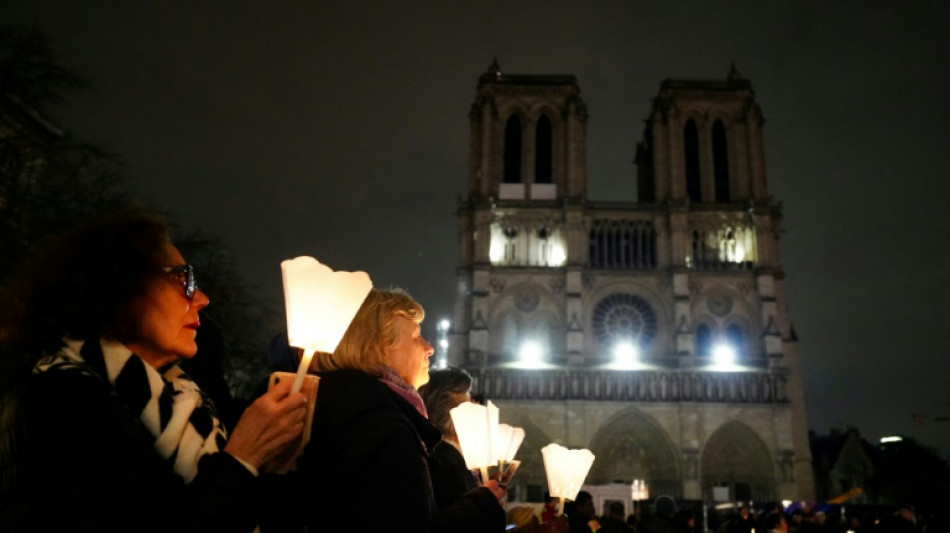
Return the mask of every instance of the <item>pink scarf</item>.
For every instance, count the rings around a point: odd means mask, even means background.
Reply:
[[[387,366],[383,366],[384,374],[379,380],[413,406],[423,417],[428,418],[427,412],[423,401],[417,390],[407,382],[393,369]]]

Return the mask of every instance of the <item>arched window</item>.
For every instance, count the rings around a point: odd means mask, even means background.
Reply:
[[[687,194],[691,202],[701,202],[701,184],[700,171],[699,140],[698,131],[694,121],[691,119],[687,121],[684,130],[684,147],[686,175]]]
[[[508,360],[512,360],[517,359],[519,336],[517,319],[510,315],[503,318],[501,326],[501,350],[503,359]]]
[[[504,168],[504,183],[521,183],[522,129],[521,121],[517,116],[513,115],[507,120],[505,131]]]
[[[541,183],[546,184],[553,183],[553,173],[552,169],[553,165],[553,143],[551,123],[547,116],[541,116],[537,124],[536,132],[535,155],[535,183]]]
[[[729,176],[728,153],[727,141],[725,128],[720,120],[718,120],[714,123],[712,133],[714,168],[715,195],[717,203],[725,203],[731,201],[730,195]]]
[[[711,355],[712,345],[712,337],[710,329],[706,324],[701,324],[697,327],[696,334],[696,352],[698,356],[704,357],[708,357]]]
[[[728,343],[735,351],[737,358],[742,358],[744,354],[744,341],[742,329],[737,324],[732,324],[727,327],[726,332],[726,339]]]

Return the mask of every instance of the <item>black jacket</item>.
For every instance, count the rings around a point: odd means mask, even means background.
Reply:
[[[5,428],[4,436],[11,439],[2,449],[1,461],[16,465],[12,496],[7,493],[0,504],[0,531],[184,532],[213,531],[229,532],[252,531],[257,521],[258,482],[255,477],[229,454],[219,453],[202,458],[197,476],[188,486],[154,450],[152,435],[124,406],[112,392],[112,386],[102,378],[73,370],[47,371],[31,377],[8,405],[15,418],[5,421],[14,426]]]
[[[458,500],[466,493],[478,486],[472,471],[468,469],[460,452],[451,444],[443,440],[436,445],[430,455],[430,464],[432,471],[432,485],[438,509],[445,509]]]
[[[406,401],[373,376],[357,371],[338,371],[322,374],[315,408],[311,438],[298,464],[300,471],[289,478],[300,485],[292,492],[301,496],[300,508],[306,509],[304,520],[312,532],[359,531],[440,532],[502,532],[505,527],[505,512],[489,490],[480,487],[467,493],[456,503],[441,511],[437,511],[430,474],[430,451],[441,439],[440,433]]]

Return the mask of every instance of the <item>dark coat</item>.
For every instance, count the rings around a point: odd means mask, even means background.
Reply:
[[[47,371],[31,377],[10,400],[15,415],[3,438],[16,438],[4,445],[2,462],[16,465],[13,498],[3,497],[0,531],[45,531],[148,532],[215,531],[228,532],[253,531],[257,520],[258,482],[254,476],[228,453],[208,455],[200,461],[198,474],[188,486],[154,450],[152,434],[121,404],[107,380],[74,370]]]
[[[471,470],[467,468],[462,454],[451,444],[443,440],[436,445],[430,454],[432,473],[432,483],[438,510],[445,509],[458,500],[466,493],[479,486]]]
[[[375,377],[356,371],[339,371],[322,374],[319,386],[312,427],[312,437],[298,463],[299,473],[289,478],[299,484],[294,492],[304,499],[301,508],[306,509],[305,522],[313,532],[356,531],[443,532],[500,532],[505,530],[505,512],[490,491],[480,487],[467,493],[458,501],[441,512],[437,511],[430,473],[430,451],[441,439],[440,432],[408,403]]]

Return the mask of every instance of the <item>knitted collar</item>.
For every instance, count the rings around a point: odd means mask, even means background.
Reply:
[[[388,366],[383,366],[384,375],[379,379],[398,395],[412,405],[424,418],[428,418],[427,412],[423,401],[417,390],[402,378],[395,370]]]
[[[161,457],[171,462],[175,472],[190,483],[196,475],[198,463],[203,456],[223,449],[227,436],[226,430],[218,419],[212,402],[177,365],[173,365],[161,374],[119,342],[103,339],[87,342],[65,339],[66,344],[59,352],[43,357],[34,368],[34,374],[64,370],[76,370],[107,380],[118,398],[155,438],[154,447]]]

